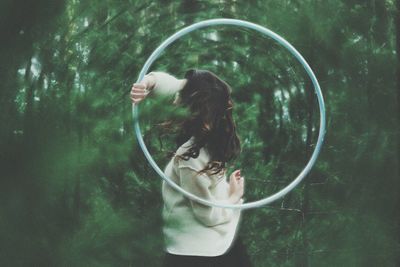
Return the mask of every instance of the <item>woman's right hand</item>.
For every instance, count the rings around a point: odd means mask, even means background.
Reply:
[[[234,203],[238,202],[242,197],[244,193],[244,176],[243,178],[240,174],[240,170],[235,170],[230,176],[230,182],[229,180],[230,189],[229,193],[231,201]]]
[[[134,83],[131,89],[130,96],[131,99],[134,104],[136,104],[143,100],[149,93],[149,91],[145,83]]]
[[[140,83],[134,83],[131,89],[130,96],[131,99],[134,104],[138,103],[144,99],[150,92],[153,88],[155,84],[155,80],[153,76],[154,75],[146,75]]]

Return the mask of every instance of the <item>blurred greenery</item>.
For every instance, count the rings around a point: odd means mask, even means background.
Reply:
[[[134,135],[129,91],[147,57],[166,38],[183,27],[205,19],[223,17],[247,20],[269,28],[287,39],[308,61],[321,85],[327,109],[327,133],[321,153],[314,167],[304,181],[283,199],[262,208],[244,211],[240,231],[255,266],[400,266],[399,130],[400,56],[400,0],[360,0],[308,0],[256,1],[214,0],[160,1],[4,0],[0,3],[0,25],[2,36],[0,56],[0,165],[2,172],[0,183],[0,266],[159,266],[163,256],[161,180],[145,159]],[[258,200],[284,187],[303,169],[317,143],[319,124],[319,109],[310,79],[295,58],[269,38],[251,30],[228,26],[215,26],[190,33],[169,46],[151,68],[181,77],[188,68],[209,69],[227,81],[233,87],[234,113],[243,147],[240,158],[229,164],[230,170],[241,168],[246,180],[246,201]],[[146,144],[161,168],[168,162],[167,151],[174,149],[173,136],[165,133],[156,124],[186,114],[172,107],[170,98],[150,98],[140,104],[140,124]]]

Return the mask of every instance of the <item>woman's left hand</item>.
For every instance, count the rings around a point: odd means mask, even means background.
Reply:
[[[235,202],[239,201],[243,195],[244,193],[244,176],[243,178],[240,174],[240,170],[236,170],[230,175],[230,179],[229,183],[230,187],[230,191],[229,194],[231,199]]]

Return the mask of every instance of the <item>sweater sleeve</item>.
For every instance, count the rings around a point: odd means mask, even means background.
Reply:
[[[240,199],[237,203],[230,203],[228,199],[222,200],[218,200],[214,197],[210,191],[210,187],[212,184],[210,177],[204,174],[197,175],[196,171],[198,170],[190,166],[185,165],[178,167],[180,179],[181,179],[181,187],[185,190],[192,193],[197,196],[206,200],[226,204],[242,204],[244,199]],[[190,199],[191,206],[193,211],[196,218],[205,225],[211,227],[216,225],[223,224],[229,222],[232,218],[234,214],[234,210],[230,208],[223,208],[205,205],[198,202]]]
[[[175,77],[169,74],[164,72],[155,71],[150,73],[146,75],[152,75],[155,79],[155,84],[153,90],[155,94],[162,95],[172,95],[176,93],[182,89],[186,81],[185,79],[178,79]]]

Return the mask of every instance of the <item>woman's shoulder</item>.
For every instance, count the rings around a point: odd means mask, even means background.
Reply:
[[[203,169],[207,166],[210,161],[210,157],[209,153],[206,148],[202,147],[199,151],[199,154],[197,158],[192,158],[191,156],[188,160],[180,159],[175,155],[176,165],[177,168],[189,168],[193,170],[199,171]],[[177,150],[176,154],[182,155],[185,152],[190,148],[191,144],[193,144],[193,137],[186,142],[180,146]],[[226,173],[221,173],[219,174],[209,174],[207,175],[216,185],[222,178],[226,178]]]
[[[204,147],[200,148],[198,157],[197,158],[189,157],[187,160],[178,158],[176,155],[183,155],[190,147],[193,143],[195,137],[191,137],[191,138],[179,147],[176,152],[175,159],[178,166],[179,167],[189,167],[198,170],[200,170],[207,166],[208,163],[210,159],[210,157],[207,151]]]

